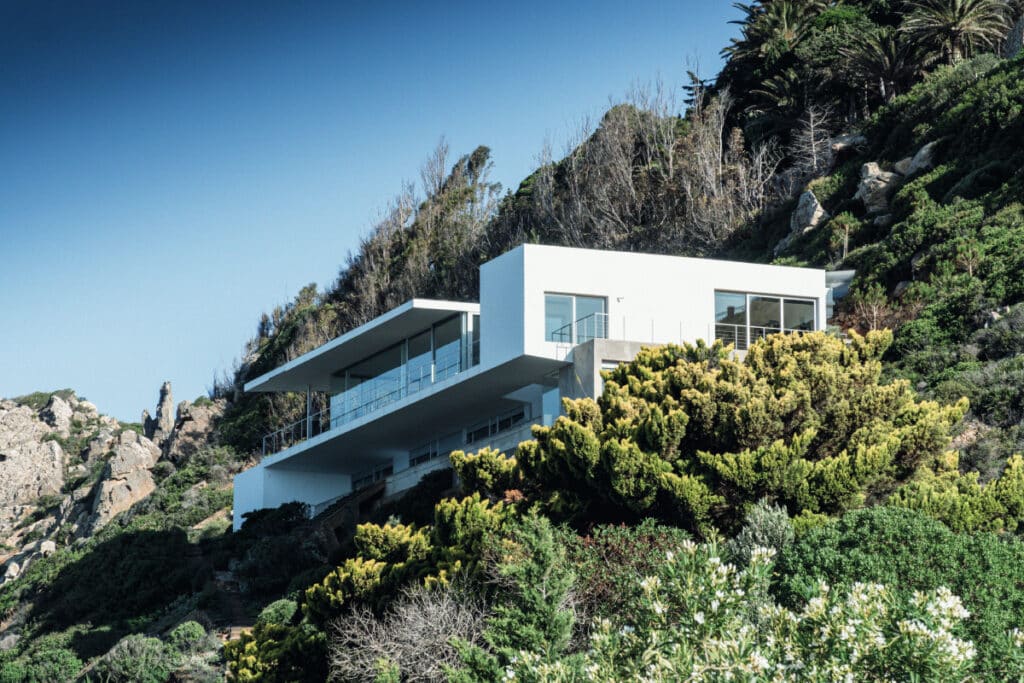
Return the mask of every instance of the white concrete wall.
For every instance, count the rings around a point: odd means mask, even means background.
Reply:
[[[524,298],[524,249],[520,247],[487,262],[481,267],[480,282],[481,366],[490,367],[524,355],[524,322],[527,311]]]
[[[296,501],[313,505],[352,492],[351,475],[319,471],[309,471],[274,468],[266,468],[264,473],[263,496],[263,507],[275,508],[285,503]]]
[[[240,529],[243,521],[242,514],[263,508],[263,468],[259,465],[237,474],[233,480],[233,527],[236,532]]]
[[[523,319],[521,347],[526,354],[551,358],[564,357],[568,346],[544,341],[544,294],[551,292],[607,297],[609,319],[608,338],[649,343],[676,343],[708,338],[714,331],[714,291],[725,290],[815,299],[818,303],[817,326],[824,327],[826,286],[823,270],[645,254],[525,245],[495,260],[521,254]],[[519,297],[511,290],[515,280],[507,274],[508,266],[506,261],[499,269],[482,271],[481,306],[483,315],[499,310],[499,316],[514,316],[518,325]],[[484,287],[492,272],[500,276],[501,287],[495,281]],[[502,334],[515,334],[517,328],[506,324]],[[502,339],[502,352],[509,353],[512,345]],[[485,324],[502,329],[502,323],[489,321]],[[485,336],[485,348],[493,340]]]
[[[345,474],[317,471],[307,471],[273,468],[258,465],[235,476],[233,498],[233,526],[235,530],[240,529],[243,521],[242,517],[245,513],[266,508],[276,508],[283,504],[296,501],[314,506],[325,501],[352,492],[351,476]]]

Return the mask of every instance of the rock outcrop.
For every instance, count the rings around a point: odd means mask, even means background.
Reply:
[[[774,255],[777,256],[784,252],[797,238],[813,231],[829,218],[829,215],[812,191],[808,190],[800,196],[797,206],[791,215],[790,222],[790,232],[784,239],[777,244],[774,250]]]
[[[224,401],[181,402],[175,415],[169,382],[162,385],[155,419],[144,413],[145,432],[153,436],[153,440],[121,425],[116,419],[100,414],[95,405],[66,393],[54,394],[40,411],[13,401],[0,400],[0,585],[23,574],[33,561],[58,551],[60,545],[85,538],[106,526],[110,521],[150,495],[157,488],[152,469],[163,457],[182,462],[212,443],[214,423],[224,411]]]
[[[153,492],[155,485],[151,470],[161,456],[161,451],[153,442],[133,431],[127,430],[120,434],[113,455],[107,463],[93,500],[92,515],[88,526],[90,533],[94,533],[108,523],[113,517],[127,509]]]
[[[182,401],[178,406],[173,430],[163,445],[164,456],[176,463],[186,460],[204,447],[212,445],[214,423],[223,413],[225,401],[219,400],[194,403]]]
[[[831,141],[831,150],[833,154],[837,156],[844,153],[857,150],[867,144],[867,139],[863,134],[857,133],[835,136]]]
[[[8,401],[0,401],[0,538],[4,538],[25,511],[26,506],[31,506],[42,496],[59,494],[64,484],[65,455],[60,445],[47,436],[55,432],[52,427],[41,420],[31,408]]]
[[[40,412],[39,417],[64,437],[70,433],[71,423],[74,412],[71,405],[55,393],[50,399],[46,407]]]
[[[829,216],[812,191],[808,190],[801,195],[796,208],[791,216],[790,227],[791,232],[798,232],[802,234],[807,234],[822,224]]]
[[[174,408],[171,384],[168,380],[161,386],[159,398],[156,410],[156,418],[151,417],[147,409],[142,412],[142,420],[144,436],[154,442],[158,447],[162,447],[174,428]]]
[[[938,141],[933,141],[923,146],[912,158],[904,175],[911,176],[921,172],[929,170],[934,167],[934,156]]]
[[[902,181],[902,176],[894,172],[883,171],[877,162],[870,162],[863,165],[861,172],[861,180],[854,198],[863,202],[865,208],[869,214],[883,214],[888,213],[891,198]]]

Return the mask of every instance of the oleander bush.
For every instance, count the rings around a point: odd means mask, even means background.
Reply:
[[[818,582],[806,599],[788,608],[773,603],[752,605],[748,596],[765,593],[771,577],[773,551],[756,549],[742,569],[723,561],[716,546],[690,543],[680,553],[668,555],[657,573],[642,580],[643,599],[639,610],[595,623],[588,650],[552,660],[539,651],[522,650],[506,665],[504,680],[524,681],[722,680],[769,681],[874,680],[963,680],[975,677],[978,653],[972,642],[961,635],[961,625],[971,616],[961,600],[946,587],[910,593],[874,582],[856,582],[842,589]],[[1024,675],[1024,631],[1006,630],[998,650],[1004,673],[1014,677]]]
[[[1021,626],[1020,615],[1024,613],[1024,543],[1014,538],[985,533],[970,534],[954,532],[943,524],[916,511],[882,506],[849,512],[838,520],[805,533],[782,552],[776,565],[778,579],[773,589],[783,605],[795,607],[815,591],[822,580],[837,590],[844,590],[858,582],[880,583],[907,594],[932,591],[944,586],[961,597],[970,616],[963,621],[962,629],[978,650],[976,670],[990,680],[1007,680],[1000,671],[1003,639],[1008,630]]]

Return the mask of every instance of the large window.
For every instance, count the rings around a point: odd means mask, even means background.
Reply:
[[[452,376],[479,363],[479,315],[458,314],[437,323],[433,326],[336,373],[341,390],[331,399],[331,425],[335,426],[373,412],[392,402]]]
[[[603,297],[545,293],[545,340],[563,343],[578,344],[597,338],[607,338],[607,300]]]
[[[756,294],[715,291],[715,338],[735,345],[736,349],[744,350],[756,339],[780,332],[809,331],[815,330],[816,301],[811,299],[798,299]]]

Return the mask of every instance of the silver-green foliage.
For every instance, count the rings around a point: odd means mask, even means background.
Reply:
[[[878,583],[855,583],[847,590],[833,590],[821,582],[811,598],[792,610],[770,602],[762,606],[756,621],[750,615],[749,595],[765,592],[773,569],[772,550],[756,549],[743,569],[722,561],[716,546],[690,543],[680,553],[668,555],[660,574],[643,579],[644,599],[637,613],[596,622],[588,651],[549,661],[541,652],[521,651],[506,667],[505,680],[534,682],[651,680],[658,681],[782,681],[907,680],[949,681],[970,679],[976,655],[973,643],[958,636],[962,622],[970,616],[958,597],[945,588],[908,595]],[[1006,633],[1004,659],[1013,665],[1015,676],[1024,675],[1024,632]]]
[[[737,566],[747,566],[756,548],[768,548],[778,553],[795,539],[793,526],[784,508],[770,502],[766,499],[762,499],[752,507],[745,517],[744,525],[740,531],[726,546],[726,554]]]

